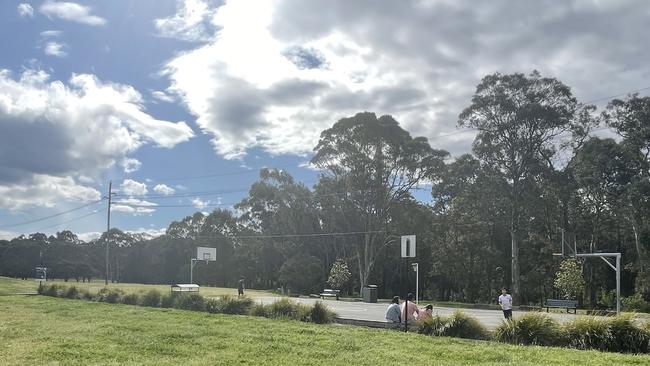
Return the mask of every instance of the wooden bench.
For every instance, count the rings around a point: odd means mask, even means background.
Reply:
[[[325,297],[335,297],[337,301],[338,299],[339,301],[340,290],[327,289],[323,289],[325,290],[320,294],[321,299],[325,299]]]
[[[544,303],[544,307],[546,307],[548,313],[549,312],[549,308],[566,308],[568,314],[570,309],[573,309],[575,315],[577,312],[577,308],[578,302],[575,300],[550,299],[549,299],[547,299],[545,305]]]

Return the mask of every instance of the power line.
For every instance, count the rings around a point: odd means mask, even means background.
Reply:
[[[36,232],[66,224],[84,219],[98,214],[102,213],[102,211],[96,210],[94,212],[77,217],[76,217],[72,219],[57,223],[57,224],[47,226],[39,228],[30,231]]]
[[[380,233],[384,233],[384,230],[375,230],[373,231],[356,231],[346,232],[324,233],[293,234],[262,235],[251,235],[229,236],[200,236],[193,237],[196,239],[243,239],[266,238],[284,238],[307,237],[337,236],[355,235],[362,234]]]
[[[5,225],[0,226],[0,228],[6,228],[10,227],[21,226],[37,222],[44,221],[56,217],[85,208],[103,201],[104,198],[94,201],[88,203],[68,210],[63,211],[36,219],[26,221],[22,222]]]

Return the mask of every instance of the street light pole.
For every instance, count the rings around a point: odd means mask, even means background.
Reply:
[[[110,227],[111,210],[112,194],[112,181],[109,181],[108,195],[107,218],[107,230],[106,237],[105,260],[105,285],[108,285],[109,269],[109,249]]]

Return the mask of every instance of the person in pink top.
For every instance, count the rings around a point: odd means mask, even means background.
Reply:
[[[413,300],[413,296],[410,292],[407,296],[406,301],[402,303],[401,308],[402,319],[404,322],[405,318],[408,322],[415,322],[417,317],[420,312],[417,306]],[[408,304],[406,310],[405,308],[405,304]]]
[[[418,316],[418,320],[422,320],[428,317],[432,317],[433,315],[433,305],[430,304],[425,307],[426,308],[421,309]]]

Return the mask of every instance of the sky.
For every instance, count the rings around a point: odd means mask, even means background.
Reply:
[[[108,186],[112,181],[113,200],[111,226],[126,231],[160,234],[171,222],[196,212],[231,207],[243,198],[263,167],[280,167],[311,188],[319,174],[307,164],[321,132],[341,118],[363,111],[393,115],[412,136],[426,136],[433,147],[449,150],[454,157],[471,151],[474,132],[457,128],[457,115],[467,106],[481,77],[496,72],[504,73],[537,71],[567,83],[580,102],[597,104],[601,111],[611,97],[636,91],[645,96],[650,90],[650,50],[646,36],[650,33],[650,3],[644,0],[578,1],[454,1],[323,0],[215,1],[207,0],[0,1],[0,239],[36,232],[51,234],[68,228],[88,240],[105,230]],[[417,198],[426,202],[430,198],[425,190]]]

